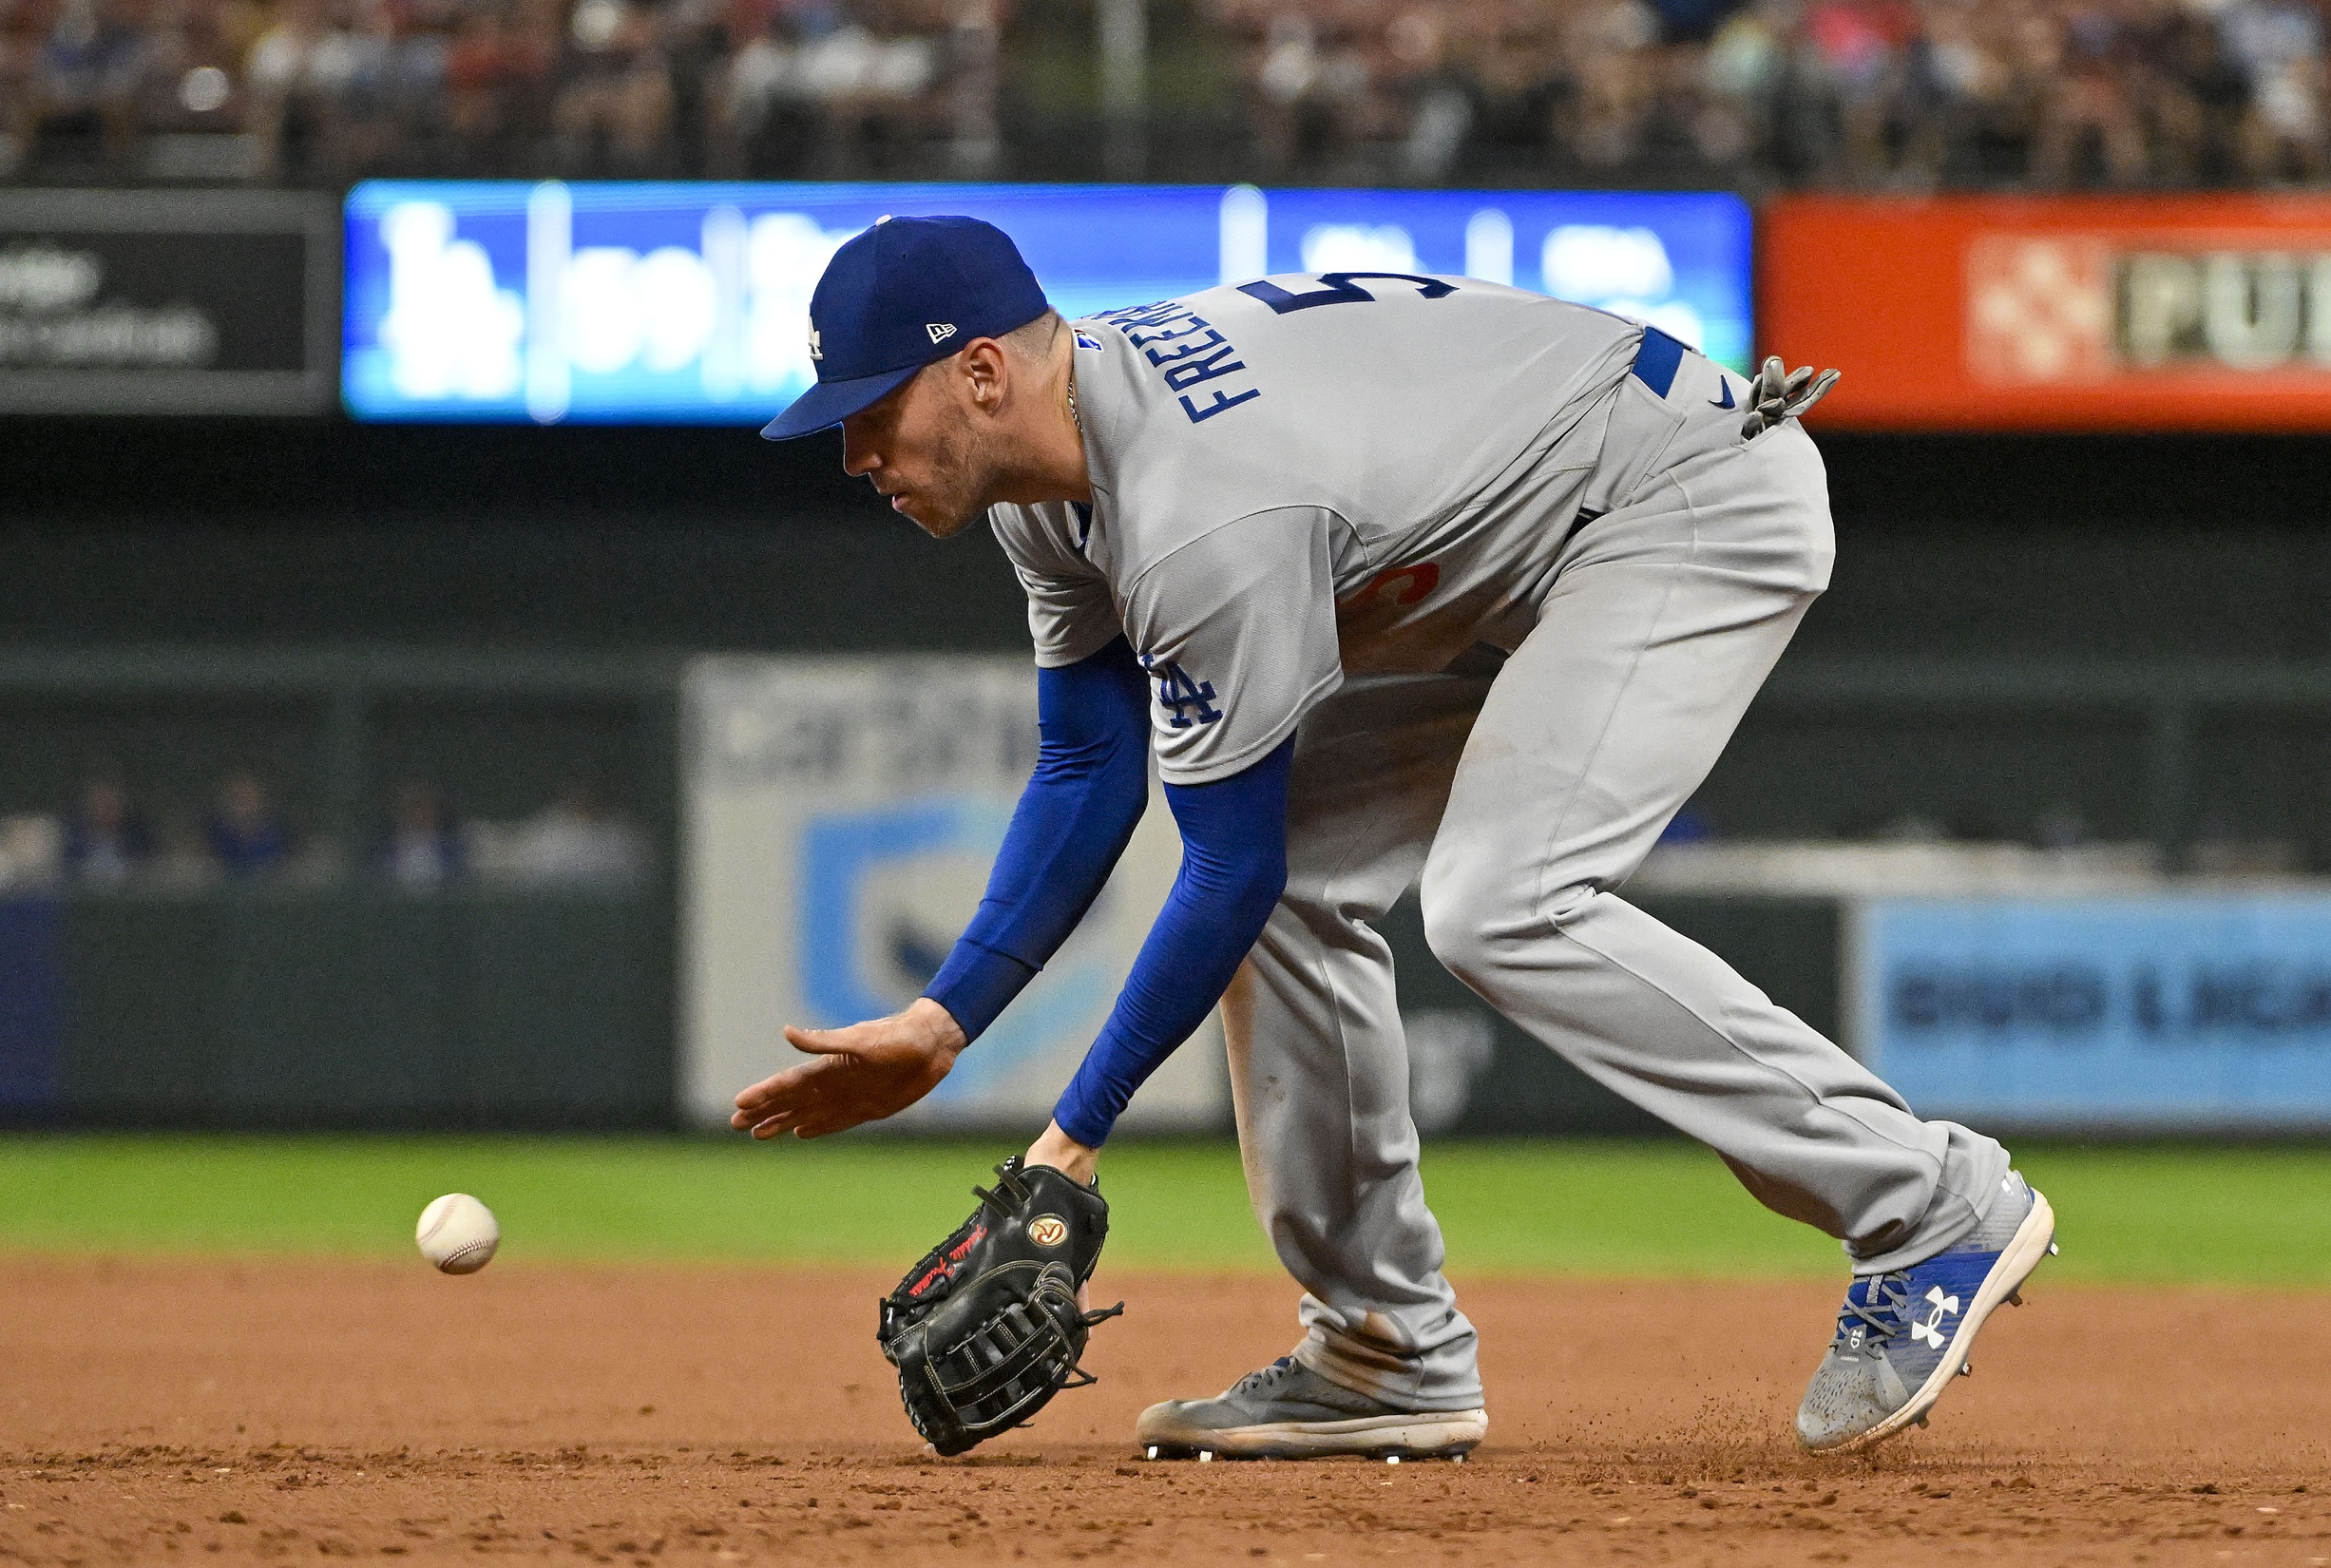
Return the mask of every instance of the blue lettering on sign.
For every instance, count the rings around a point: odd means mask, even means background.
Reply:
[[[2100,963],[2018,963],[2011,959],[1988,963],[1905,962],[1887,977],[1887,1024],[1901,1039],[1952,1031],[1995,1038],[2015,1032],[2053,1039],[2085,1037],[2114,1026],[2145,1039],[2183,1045],[2210,1041],[2331,1031],[2331,966],[2260,960],[2226,964],[2199,958],[2182,966],[2141,960],[2121,973]]]
[[[1170,728],[1182,729],[1217,722],[1224,715],[1221,709],[1213,705],[1217,693],[1213,683],[1194,681],[1175,660],[1160,660],[1143,654],[1140,663],[1158,683],[1158,706],[1171,712]]]
[[[1958,968],[1919,965],[1906,966],[1888,977],[1892,1023],[1899,1030],[1918,1032],[1958,1027],[1991,1033],[2020,1027],[2054,1037],[2092,1031],[2104,1023],[2109,1002],[2109,979],[2093,966],[2061,964],[2012,968]]]
[[[1214,326],[1178,302],[1168,301],[1113,311],[1097,318],[1117,327],[1133,346],[1142,350],[1149,365],[1163,369],[1163,379],[1194,425],[1261,395],[1260,388],[1211,389],[1205,402],[1194,402],[1189,390],[1248,370],[1234,348]]]
[[[1859,915],[1857,1023],[1867,1061],[1923,1114],[2056,1126],[2331,1127],[2331,898],[2258,893],[2240,895],[2169,894],[2090,899],[1998,898],[1880,900]]]

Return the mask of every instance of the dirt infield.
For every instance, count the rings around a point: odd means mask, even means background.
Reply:
[[[1800,1287],[1480,1282],[1463,1295],[1483,1330],[1493,1425],[1489,1444],[1466,1465],[1136,1463],[1129,1424],[1147,1401],[1216,1389],[1291,1342],[1291,1291],[1275,1280],[1107,1277],[1131,1310],[1096,1335],[1100,1387],[1063,1395],[1032,1429],[953,1463],[920,1458],[870,1338],[875,1275],[777,1272],[514,1268],[450,1281],[414,1266],[105,1263],[0,1259],[0,1559],[63,1564],[332,1557],[826,1562],[1095,1558],[1147,1562],[1704,1562],[1745,1565],[1942,1558],[2021,1563],[2331,1563],[2331,1296],[2051,1289],[2042,1272],[2030,1308],[1997,1319],[1931,1428],[1862,1460],[1813,1462],[1797,1453],[1785,1428],[1834,1304],[1831,1291]]]

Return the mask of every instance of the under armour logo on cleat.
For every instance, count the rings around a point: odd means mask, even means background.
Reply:
[[[1939,1350],[1943,1345],[1946,1337],[1939,1329],[1939,1325],[1945,1316],[1958,1314],[1960,1307],[1959,1299],[1956,1294],[1946,1295],[1940,1286],[1931,1287],[1925,1300],[1935,1309],[1925,1321],[1913,1323],[1912,1337]]]

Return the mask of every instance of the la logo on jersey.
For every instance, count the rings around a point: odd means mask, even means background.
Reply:
[[[1224,716],[1221,709],[1213,705],[1217,691],[1213,683],[1195,681],[1176,661],[1141,656],[1142,666],[1158,684],[1157,699],[1160,707],[1171,713],[1170,727],[1179,729],[1217,722]]]

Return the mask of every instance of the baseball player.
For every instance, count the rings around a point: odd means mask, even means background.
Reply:
[[[985,518],[1025,587],[1039,675],[1041,752],[978,912],[926,994],[894,1018],[786,1035],[812,1058],[740,1094],[736,1126],[812,1137],[894,1113],[929,1090],[1077,926],[1142,813],[1152,755],[1185,844],[1182,870],[1114,1010],[1024,1161],[1089,1186],[1112,1123],[1144,1078],[1220,1003],[1251,1203],[1302,1295],[1300,1344],[1216,1398],[1163,1403],[1142,1414],[1137,1439],[1154,1456],[1462,1455],[1487,1430],[1474,1331],[1443,1274],[1443,1240],[1423,1193],[1391,956],[1372,923],[1419,879],[1426,938],[1440,961],[1504,1016],[1599,1082],[1713,1148],[1762,1203],[1842,1240],[1854,1278],[1794,1425],[1808,1449],[1859,1447],[1925,1420],[1986,1318],[2053,1249],[2054,1214],[1989,1137],[1914,1115],[1897,1093],[1708,951],[1629,905],[1617,891],[1710,768],[1832,568],[1825,468],[1797,419],[1836,375],[1732,374],[1665,334],[1615,316],[1470,278],[1378,273],[1282,275],[1064,323],[1004,234],[965,217],[886,220],[839,249],[810,306],[818,382],[763,432],[778,440],[841,425],[847,468],[940,539]]]

